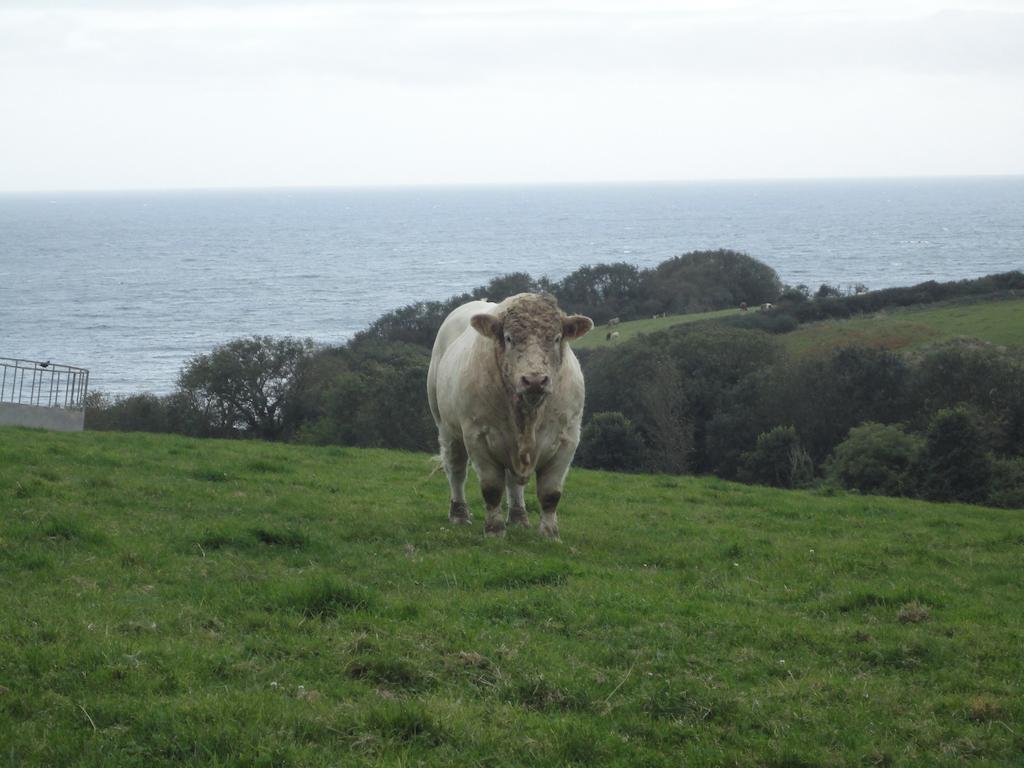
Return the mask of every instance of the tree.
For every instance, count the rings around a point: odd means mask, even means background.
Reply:
[[[834,349],[825,357],[809,359],[783,372],[790,380],[779,394],[787,400],[786,415],[802,436],[806,447],[816,462],[822,462],[838,443],[842,441],[851,428],[866,421],[889,423],[899,421],[904,414],[909,375],[906,363],[897,355],[888,351],[857,347]]]
[[[1011,455],[1024,455],[1024,360],[1019,353],[973,340],[957,339],[934,347],[921,356],[915,370],[912,391],[922,417],[941,409],[965,405],[970,406],[978,424],[994,451]],[[918,425],[923,429],[927,422],[921,417]]]
[[[843,488],[855,489],[865,493],[895,496],[910,494],[912,489],[911,470],[922,447],[923,439],[908,434],[899,426],[868,422],[850,430],[848,437],[838,445],[828,463],[827,476]]]
[[[178,385],[180,389],[192,395],[203,408],[220,411],[227,423],[237,430],[266,439],[274,439],[282,434],[283,412],[293,388],[297,369],[313,350],[313,341],[287,337],[253,336],[237,339],[217,347],[210,353],[194,357],[186,363],[179,377]]]
[[[304,441],[323,444],[327,443],[412,450],[436,450],[436,429],[429,411],[426,394],[426,377],[430,356],[427,349],[414,344],[366,341],[360,345],[320,350],[305,362],[286,418]]]
[[[996,459],[993,463],[993,468],[990,493],[987,502],[991,505],[1008,508],[1024,509],[1024,457]]]
[[[587,405],[591,412],[618,411],[624,414],[640,432],[650,450],[649,468],[665,472],[707,471],[706,439],[708,422],[720,409],[728,392],[746,376],[771,364],[780,352],[773,338],[761,332],[742,330],[713,323],[693,323],[642,336],[619,347],[598,350],[586,359]],[[742,446],[745,450],[756,437],[756,430]]]
[[[561,280],[552,288],[561,306],[568,311],[586,314],[600,325],[615,316],[636,317],[643,310],[638,304],[641,285],[641,271],[634,265],[620,262],[611,264],[588,265],[581,267]]]
[[[705,311],[739,306],[742,301],[752,306],[776,300],[782,290],[782,283],[774,269],[746,254],[728,250],[691,252],[663,262],[654,269],[645,273],[642,291],[657,302],[658,310],[672,313]]]
[[[928,429],[925,447],[916,466],[918,481],[924,497],[935,501],[950,501],[981,502],[987,498],[992,472],[992,463],[985,446],[981,430],[977,425],[974,415],[964,407],[939,410],[932,419]]]
[[[630,421],[619,412],[604,412],[593,415],[583,430],[575,462],[579,466],[617,471],[638,471],[644,464],[646,450],[642,438]]]
[[[413,303],[386,313],[376,320],[367,328],[355,334],[349,345],[355,347],[365,344],[374,344],[381,341],[391,341],[417,344],[430,349],[440,326],[449,313],[458,306],[472,299],[470,295],[465,294],[458,296],[454,296],[445,301],[433,301]]]
[[[813,480],[814,467],[809,455],[802,448],[796,430],[790,426],[779,426],[759,435],[754,449],[743,456],[741,464],[740,477],[743,481],[787,488],[795,488],[808,485]]]
[[[550,292],[552,287],[546,278],[535,279],[526,272],[516,272],[498,276],[490,280],[488,284],[472,291],[474,298],[487,300],[497,303],[511,296],[524,292],[535,293]]]

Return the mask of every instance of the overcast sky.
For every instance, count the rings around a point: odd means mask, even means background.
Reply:
[[[310,3],[277,1],[0,0],[0,190],[106,189],[507,182],[612,181],[1024,173],[1024,0],[741,0],[406,1]]]

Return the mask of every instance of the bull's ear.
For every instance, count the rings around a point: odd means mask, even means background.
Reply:
[[[583,336],[593,328],[593,321],[588,317],[580,315],[565,316],[562,321],[563,331],[563,337],[567,340],[571,340],[579,338]]]
[[[502,324],[500,320],[492,314],[486,313],[472,315],[471,322],[472,327],[479,333],[484,336],[496,339],[500,339],[502,335]]]

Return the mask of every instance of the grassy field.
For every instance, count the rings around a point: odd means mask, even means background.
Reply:
[[[441,765],[1006,766],[1024,761],[1024,519],[1020,512],[810,492],[785,492],[701,479],[572,471],[561,510],[562,544],[542,541],[534,528],[495,541],[483,538],[479,503],[472,528],[448,527],[446,485],[424,455],[105,433],[64,435],[0,428],[0,765]]]
[[[1024,299],[1015,298],[964,303],[953,303],[888,311],[866,316],[808,324],[779,337],[790,351],[797,355],[814,354],[841,346],[863,346],[893,350],[910,348],[935,341],[957,337],[971,337],[999,345],[1024,347]],[[604,325],[598,326],[584,338],[573,343],[574,348],[589,349],[620,344],[642,333],[648,333],[677,325],[738,315],[738,308],[717,311],[624,322],[613,328]],[[614,329],[621,335],[610,342],[605,336]]]
[[[589,349],[620,344],[642,333],[649,333],[673,326],[711,319],[716,319],[740,314],[740,309],[727,309],[709,312],[667,316],[662,318],[628,321],[620,323],[615,326],[609,326],[605,324],[597,326],[586,336],[579,340],[572,343],[573,348]],[[609,332],[619,332],[619,337],[610,341],[606,338]]]
[[[789,350],[798,355],[815,353],[841,346],[865,346],[882,349],[905,349],[936,341],[958,337],[974,338],[1000,345],[1024,347],[1024,299],[1016,298],[972,303],[950,304],[890,311],[863,317],[808,324],[780,337]]]

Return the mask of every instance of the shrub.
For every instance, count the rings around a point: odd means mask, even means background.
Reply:
[[[722,399],[743,377],[770,364],[778,356],[778,347],[768,334],[709,324],[684,325],[643,336],[619,347],[599,350],[587,359],[587,404],[591,412],[618,411],[631,421],[640,433],[648,450],[647,469],[668,472],[701,471],[705,469],[704,446],[707,422],[720,409]]]
[[[101,391],[88,393],[85,405],[85,429],[100,431],[125,431],[168,432],[200,437],[217,436],[230,436],[232,429],[220,427],[213,413],[203,411],[198,403],[188,393],[179,391],[163,396],[158,396],[148,393],[111,398]]]
[[[624,263],[583,266],[567,276],[551,289],[557,297],[561,306],[568,311],[589,315],[598,325],[605,322],[615,316],[636,317],[639,311],[638,302],[641,286],[641,272],[636,266]]]
[[[739,306],[742,301],[751,306],[776,300],[782,290],[782,284],[774,269],[746,254],[728,250],[691,252],[665,261],[644,274],[642,292],[645,298],[650,298],[659,311],[672,313],[705,311]]]
[[[932,419],[928,429],[925,446],[915,466],[915,470],[922,495],[929,500],[979,502],[987,499],[992,472],[992,463],[974,414],[964,407],[939,410]]]
[[[1024,508],[1024,458],[1014,457],[993,460],[991,482],[988,503],[994,506],[1009,508]]]
[[[742,456],[740,471],[740,477],[743,481],[787,488],[794,488],[806,486],[813,480],[814,468],[811,458],[802,447],[795,429],[790,426],[778,426],[767,432],[759,435],[754,449]]]
[[[940,409],[964,405],[971,406],[977,424],[992,448],[1002,454],[1024,454],[1024,364],[1019,356],[1005,349],[972,340],[959,339],[935,346],[920,356],[913,379],[913,397],[920,405],[922,414],[931,414]]]
[[[855,489],[865,493],[895,496],[910,493],[912,468],[923,443],[921,439],[907,434],[900,426],[868,422],[850,430],[848,437],[837,446],[827,465],[827,474],[830,480],[847,489]]]
[[[365,341],[356,347],[325,349],[313,356],[305,366],[288,419],[295,424],[301,440],[319,444],[337,444],[410,450],[433,450],[436,444],[436,430],[427,404],[426,379],[430,351],[413,344]]]
[[[899,421],[905,410],[908,371],[906,364],[898,355],[885,351],[853,347],[836,349],[822,357],[805,360],[796,365],[783,367],[777,372],[781,379],[776,386],[776,396],[781,399],[776,423],[788,423],[795,426],[812,458],[821,463],[845,437],[850,429],[866,421],[890,423]]]
[[[285,408],[294,385],[296,371],[313,350],[313,341],[286,337],[252,336],[231,341],[215,348],[210,354],[199,355],[187,361],[179,377],[178,386],[204,408],[221,412],[232,427],[253,436],[271,439],[281,436]]]
[[[579,466],[618,471],[631,471],[640,469],[644,463],[646,449],[641,435],[629,420],[620,412],[601,412],[593,415],[582,432],[576,462]]]

